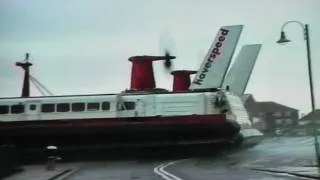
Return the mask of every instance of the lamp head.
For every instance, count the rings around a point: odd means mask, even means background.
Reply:
[[[276,42],[279,44],[285,44],[291,41],[288,39],[287,38],[284,31],[281,31],[281,34],[280,39]]]

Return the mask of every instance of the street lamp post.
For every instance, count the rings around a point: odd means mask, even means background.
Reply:
[[[280,44],[281,44],[290,42],[289,38],[288,40],[285,34],[284,29],[288,24],[293,23],[299,24],[302,28],[304,33],[304,39],[306,43],[307,56],[308,66],[308,72],[309,78],[310,92],[311,104],[312,112],[311,110],[312,115],[315,111],[315,107],[314,92],[313,84],[312,71],[312,66],[310,48],[309,28],[308,24],[304,24],[298,21],[288,21],[284,23],[281,28],[281,34],[280,39],[276,42]],[[317,136],[317,131],[316,129],[314,120],[312,120],[313,128],[314,144],[316,152],[316,155],[318,166],[320,165],[320,156],[318,143]]]

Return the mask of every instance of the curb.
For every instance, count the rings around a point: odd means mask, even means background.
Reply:
[[[64,172],[59,173],[48,179],[46,180],[56,180],[60,177],[66,174],[67,174],[67,173],[72,171],[72,169],[68,169],[66,170],[62,171]]]
[[[68,169],[60,173],[59,173],[56,175],[46,180],[64,180],[71,176],[72,175],[80,170],[82,168],[78,168],[74,169]]]
[[[314,179],[318,179],[320,180],[320,176],[311,175],[303,174],[296,173],[284,171],[274,170],[263,169],[253,168],[249,168],[252,170],[264,172],[277,173],[287,174],[299,177],[309,178]]]
[[[23,168],[19,167],[20,168],[16,168],[12,170],[12,171],[5,174],[1,174],[0,177],[0,179],[9,177],[22,172],[25,170]]]

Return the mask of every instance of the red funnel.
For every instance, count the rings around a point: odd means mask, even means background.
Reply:
[[[193,74],[197,73],[197,71],[183,70],[177,70],[170,73],[174,76],[173,87],[173,91],[184,91],[188,90],[189,87],[191,82],[190,79],[190,75]]]
[[[130,59],[128,60],[132,62],[131,79],[131,85],[130,90],[134,90],[139,91],[151,89],[155,88],[156,84],[155,83],[153,68],[152,63],[153,61],[170,59],[174,59],[176,57],[172,56],[134,56],[129,58]]]

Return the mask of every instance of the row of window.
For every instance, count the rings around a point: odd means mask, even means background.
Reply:
[[[42,104],[41,107],[41,112],[47,113],[54,112],[70,112],[70,111],[74,112],[89,111],[96,111],[100,110],[100,103],[95,102],[89,103],[87,103],[87,109],[85,108],[86,103],[78,102],[77,103],[73,103],[69,104],[70,103],[49,104]],[[108,102],[102,102],[101,105],[101,109],[104,110],[110,110],[110,103]]]
[[[110,102],[101,102],[103,103],[95,102],[84,103],[82,102],[79,102],[75,103],[61,103],[55,104],[53,103],[41,104],[41,112],[45,113],[56,112],[68,112],[72,111],[72,112],[93,111],[99,111],[100,109],[105,111],[110,110]],[[16,104],[18,105],[11,105],[10,109],[8,105],[0,105],[0,114],[9,114],[9,112],[12,114],[17,114],[24,113],[26,108],[25,106],[21,104]],[[125,102],[120,106],[120,110],[131,110],[135,109],[135,102]],[[37,105],[33,104],[29,105],[29,111],[34,111],[37,109]]]
[[[293,114],[292,113],[291,111],[282,112],[278,111],[280,112],[274,112],[273,115],[275,117],[283,117],[284,116],[289,117]]]
[[[289,125],[293,124],[293,120],[289,118],[287,119],[277,119],[275,120],[275,124],[279,126],[280,125]]]
[[[11,108],[11,113],[14,114],[23,113],[24,111],[24,106],[22,105],[12,105]],[[3,105],[1,105],[0,108],[0,114],[8,114],[9,112],[9,106]]]
[[[284,117],[291,117],[293,113],[294,112],[288,111],[283,112],[277,111],[275,112],[273,112],[272,115],[273,116],[277,118]],[[260,112],[259,115],[261,116],[265,116],[266,114],[267,113]]]

